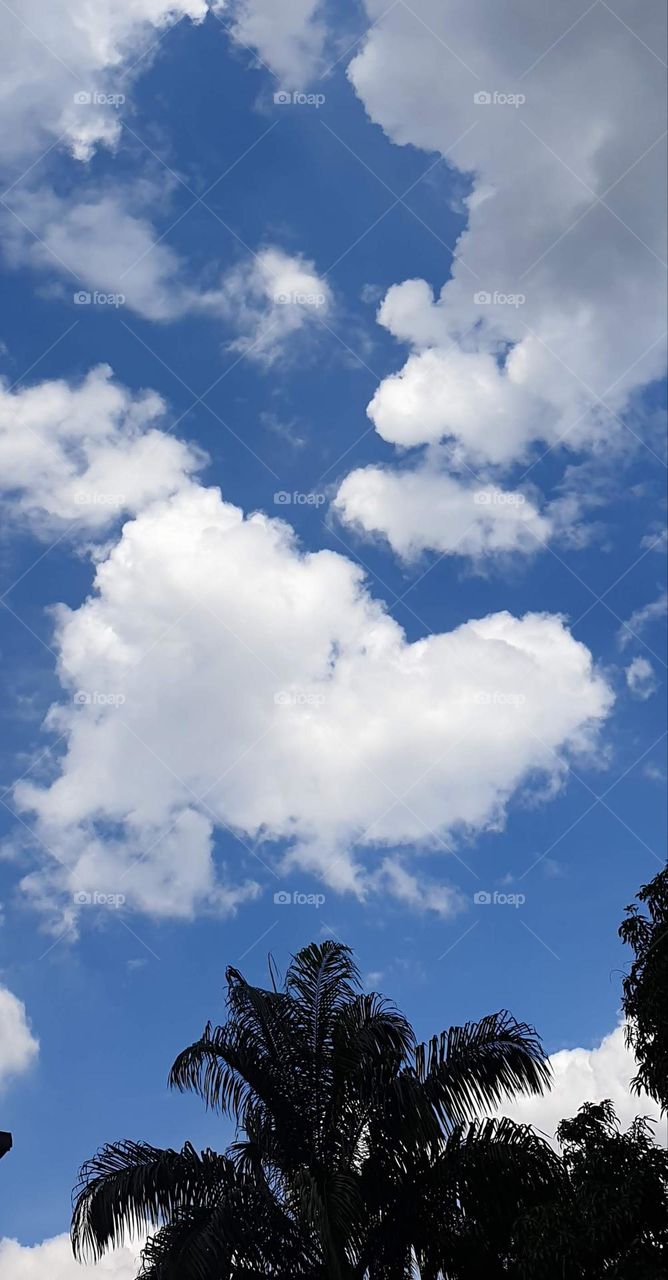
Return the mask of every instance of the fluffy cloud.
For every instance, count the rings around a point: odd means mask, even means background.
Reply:
[[[656,691],[658,687],[658,682],[654,668],[649,660],[641,656],[636,656],[625,670],[626,683],[632,695],[644,701],[650,698]]]
[[[658,1140],[664,1142],[665,1120],[661,1124],[659,1106],[645,1094],[638,1096],[631,1093],[630,1082],[638,1070],[633,1056],[626,1047],[624,1039],[624,1026],[620,1025],[591,1050],[580,1048],[557,1051],[550,1059],[554,1076],[554,1085],[549,1094],[541,1098],[518,1098],[511,1104],[504,1104],[502,1111],[518,1121],[532,1124],[552,1138],[560,1121],[571,1117],[584,1102],[611,1099],[624,1128],[638,1115],[645,1115],[660,1122],[655,1131]]]
[[[269,67],[286,88],[300,89],[313,78],[320,64],[327,32],[322,16],[323,0],[284,0],[278,5],[275,0],[232,0],[231,13],[233,20],[230,32],[239,43],[256,51],[263,63]]]
[[[113,381],[109,367],[101,365],[76,385],[58,379],[14,390],[0,384],[0,490],[13,515],[29,522],[36,532],[47,537],[67,523],[84,532],[100,531],[122,513],[136,512],[154,498],[163,497],[182,486],[188,474],[200,464],[199,454],[157,428],[166,406],[156,392],[133,393]]]
[[[87,160],[99,144],[115,146],[120,130],[118,105],[108,101],[110,95],[127,95],[133,76],[146,66],[163,31],[184,17],[201,22],[209,7],[206,0],[107,0],[104,4],[81,4],[80,0],[57,0],[45,5],[39,0],[15,0],[13,6],[3,5],[0,10],[0,72],[3,88],[0,97],[0,164],[15,169],[39,152],[62,141],[78,159]]]
[[[465,483],[429,465],[402,471],[386,467],[371,466],[351,472],[340,485],[333,507],[341,519],[365,532],[385,536],[398,556],[410,561],[426,547],[447,555],[454,554],[478,558],[489,554],[514,552],[533,553],[545,543],[553,532],[553,522],[548,515],[542,515],[524,494],[506,490],[490,484]]]
[[[138,1251],[129,1247],[115,1250],[108,1254],[96,1265],[81,1265],[74,1259],[69,1236],[64,1234],[32,1246],[22,1245],[17,1241],[7,1238],[0,1240],[0,1268],[6,1280],[41,1280],[47,1274],[51,1280],[91,1280],[99,1275],[107,1280],[135,1280],[139,1264]]]
[[[599,450],[634,443],[619,418],[643,387],[664,372],[665,282],[661,271],[664,177],[661,65],[651,50],[663,47],[664,6],[655,1],[641,7],[622,0],[615,14],[600,4],[587,10],[568,0],[553,18],[527,0],[488,0],[464,8],[455,0],[421,0],[387,9],[383,0],[366,0],[372,26],[348,73],[369,115],[395,143],[441,152],[471,183],[465,202],[468,223],[458,242],[451,275],[436,298],[425,280],[407,280],[390,288],[380,308],[378,321],[410,350],[404,367],[381,382],[367,410],[380,436],[401,448],[447,445],[440,469],[483,468],[483,479],[529,456],[533,445]],[[412,507],[416,485],[402,476],[395,497]]]
[[[241,334],[233,345],[257,359],[271,364],[285,350],[285,342],[306,325],[317,324],[317,316],[327,314],[332,304],[331,290],[326,282],[319,277],[313,263],[300,256],[291,256],[276,248],[269,247],[260,250],[252,259],[231,270],[223,279],[220,290],[211,297],[208,304],[213,310],[224,313]]]
[[[121,893],[133,907],[159,914],[188,916],[198,908],[229,909],[258,891],[254,879],[237,884],[217,863],[214,842],[222,827],[239,835],[264,862],[275,861],[277,841],[286,864],[310,869],[336,888],[363,893],[374,886],[373,847],[396,853],[404,846],[438,847],[456,832],[472,832],[501,820],[509,797],[538,774],[557,779],[562,766],[555,753],[588,750],[593,731],[610,710],[611,693],[584,646],[574,640],[559,616],[497,613],[413,643],[366,589],[359,566],[333,552],[302,553],[288,524],[257,513],[246,518],[217,491],[187,482],[172,496],[145,507],[97,567],[94,594],[76,611],[62,607],[55,618],[60,677],[69,700],[51,710],[48,726],[68,742],[58,776],[42,785],[26,778],[15,790],[18,805],[35,813],[40,836],[55,858],[23,884],[39,905],[52,903],[52,893]],[[385,865],[384,882],[399,893],[400,874]],[[425,907],[438,903],[438,891],[421,893]]]
[[[11,193],[7,202],[11,212],[5,215],[4,254],[11,266],[27,265],[40,273],[65,277],[71,297],[80,301],[82,291],[89,290],[116,297],[118,305],[126,305],[149,320],[171,320],[204,303],[207,296],[187,282],[187,269],[177,254],[162,241],[144,210],[147,202],[158,199],[160,192],[151,184],[143,184],[133,195],[121,189],[113,193],[92,192],[68,199],[47,188]]]
[[[33,1035],[29,1025],[24,1004],[10,991],[4,986],[0,986],[0,1088],[4,1087],[12,1078],[26,1071],[36,1058],[40,1045]]]
[[[94,306],[97,295],[103,295],[101,305],[127,307],[152,321],[169,321],[188,314],[208,315],[224,322],[236,335],[230,345],[270,364],[285,348],[286,341],[332,308],[331,290],[311,261],[272,246],[262,246],[256,254],[226,272],[212,288],[194,281],[189,265],[163,241],[145,211],[164,194],[153,184],[147,181],[132,191],[121,189],[66,198],[47,188],[16,193],[9,198],[10,213],[5,214],[4,255],[9,264],[65,277],[74,302]]]

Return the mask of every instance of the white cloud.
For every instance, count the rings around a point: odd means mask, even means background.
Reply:
[[[476,558],[491,554],[512,552],[533,553],[547,542],[554,528],[549,515],[543,515],[523,493],[508,491],[491,484],[465,483],[427,464],[410,470],[371,466],[353,471],[342,481],[333,506],[341,519],[365,532],[385,536],[398,556],[410,561],[427,547],[443,554],[454,554]]]
[[[322,0],[267,0],[232,0],[231,9],[233,20],[231,32],[238,42],[256,51],[263,63],[267,65],[286,88],[301,89],[314,77],[320,65],[327,32],[322,15]]]
[[[0,1269],[5,1280],[41,1280],[47,1275],[52,1280],[91,1280],[100,1275],[108,1280],[135,1280],[139,1264],[138,1250],[128,1247],[110,1252],[96,1265],[82,1265],[75,1260],[68,1234],[64,1234],[34,1245],[23,1245],[14,1239],[5,1238],[0,1240]]]
[[[38,1053],[39,1043],[33,1035],[27,1018],[25,1006],[15,995],[4,986],[0,986],[0,1088],[4,1087],[11,1079],[27,1071],[34,1061]]]
[[[108,95],[129,95],[133,75],[139,74],[154,55],[161,33],[186,16],[197,23],[206,16],[208,0],[105,0],[105,4],[82,4],[80,0],[53,0],[48,5],[39,0],[15,0],[14,4],[0,7],[0,78],[3,86],[0,96],[0,164],[16,170],[35,155],[60,141],[79,159],[87,160],[99,144],[114,146],[120,134],[119,108],[108,101]]]
[[[664,177],[661,67],[651,50],[663,47],[664,5],[621,0],[617,16],[600,4],[585,12],[576,0],[566,0],[553,20],[528,0],[506,5],[490,0],[463,8],[456,0],[421,0],[387,9],[383,0],[366,0],[372,28],[349,68],[350,79],[368,114],[394,142],[439,152],[471,182],[467,226],[459,238],[450,278],[436,299],[426,280],[407,280],[390,288],[378,312],[379,323],[410,349],[404,367],[381,382],[367,410],[380,436],[401,448],[448,444],[440,469],[503,468],[527,457],[535,443],[610,455],[610,449],[635,446],[620,417],[643,386],[664,372],[665,283],[661,269]],[[413,501],[413,485],[405,480],[396,497]],[[516,106],[503,97],[521,94]]]
[[[577,1048],[560,1050],[552,1055],[550,1059],[554,1075],[554,1084],[549,1094],[542,1097],[528,1097],[518,1098],[500,1108],[503,1113],[522,1123],[530,1123],[552,1138],[560,1121],[575,1115],[579,1107],[586,1101],[597,1102],[610,1098],[625,1129],[638,1114],[659,1120],[655,1133],[658,1141],[664,1142],[665,1120],[661,1123],[659,1106],[645,1094],[637,1096],[631,1093],[629,1085],[638,1070],[633,1055],[625,1046],[623,1025],[620,1025],[592,1049]]]
[[[198,453],[158,428],[165,411],[163,400],[153,391],[135,393],[113,381],[109,366],[99,366],[78,383],[52,380],[14,390],[0,384],[0,491],[13,515],[30,522],[35,531],[45,537],[61,529],[64,523],[74,525],[78,532],[98,532],[124,513],[140,511],[150,500],[167,495],[184,484],[188,475],[202,462]]]
[[[632,695],[644,701],[650,698],[656,691],[658,687],[658,682],[654,668],[649,660],[641,656],[636,656],[625,670],[626,683]]]
[[[134,191],[119,189],[112,193],[95,190],[75,198],[61,197],[48,188],[15,194],[8,199],[13,213],[5,214],[4,254],[11,266],[27,265],[40,272],[64,277],[73,302],[83,299],[76,319],[83,321],[101,293],[99,306],[128,308],[152,321],[170,321],[188,314],[206,314],[225,322],[236,335],[230,345],[270,364],[284,350],[287,342],[299,331],[331,311],[332,297],[328,283],[319,277],[314,263],[298,254],[291,255],[274,246],[266,246],[222,275],[211,287],[197,281],[187,263],[165,243],[147,215],[146,208],[164,195],[154,183],[144,182]]]
[[[226,316],[241,334],[233,345],[257,359],[270,363],[279,355],[284,354],[287,341],[306,325],[318,326],[317,316],[329,313],[332,303],[331,291],[327,282],[319,277],[314,264],[298,255],[292,256],[273,246],[261,250],[250,260],[232,269],[223,279],[219,290],[212,294],[210,304],[212,309]]]
[[[639,638],[647,626],[661,619],[665,619],[668,611],[668,593],[662,592],[654,601],[650,601],[647,605],[640,607],[631,614],[627,621],[623,623],[617,635],[618,645],[623,649],[628,647],[633,640]]]
[[[378,891],[384,891],[410,909],[421,913],[431,912],[443,918],[450,918],[464,908],[467,899],[451,886],[438,883],[421,875],[417,875],[409,871],[404,864],[394,857],[389,857],[382,860],[378,873],[373,880],[374,888]]]
[[[14,192],[6,200],[13,212],[5,214],[4,255],[11,266],[27,265],[41,273],[64,276],[72,300],[86,289],[117,297],[119,305],[125,305],[148,319],[157,321],[175,319],[200,305],[202,292],[187,282],[185,264],[165,242],[156,243],[160,237],[143,210],[148,202],[157,200],[160,193],[153,184],[140,186],[141,200],[122,189],[112,194],[96,190],[67,199],[48,188]],[[82,322],[88,313],[82,307],[75,317]]]
[[[373,848],[440,847],[444,838],[500,822],[509,798],[537,774],[557,782],[563,769],[557,753],[589,750],[592,733],[609,711],[612,695],[585,647],[574,640],[559,616],[499,613],[411,643],[381,603],[369,596],[357,565],[333,552],[301,553],[287,524],[257,513],[247,519],[215,490],[188,483],[170,498],[155,502],[124,526],[121,539],[97,565],[95,592],[80,608],[57,610],[55,643],[60,654],[59,673],[68,701],[52,709],[48,726],[69,744],[57,777],[40,786],[27,778],[15,789],[18,805],[35,813],[40,837],[56,856],[23,882],[36,904],[53,908],[54,893],[71,897],[78,891],[124,894],[129,905],[157,914],[189,916],[199,909],[229,909],[258,892],[255,880],[236,881],[212,853],[217,828],[230,828],[272,862],[274,840],[290,845],[285,864],[310,869],[334,887],[363,893],[374,886]],[[385,885],[399,883],[386,864]]]

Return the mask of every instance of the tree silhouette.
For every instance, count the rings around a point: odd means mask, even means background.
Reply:
[[[408,1280],[417,1264],[422,1280],[445,1276],[465,1280],[507,1276],[515,1222],[554,1199],[563,1176],[558,1156],[527,1126],[484,1117],[513,1094],[542,1092],[549,1082],[549,1068],[535,1031],[502,1011],[417,1044],[410,1024],[394,1006],[375,993],[364,993],[349,948],[330,941],[302,949],[289,965],[283,989],[252,987],[235,968],[228,969],[227,1021],[221,1026],[207,1025],[201,1038],[177,1056],[169,1078],[173,1088],[195,1091],[210,1108],[233,1116],[238,1133],[226,1153],[164,1150],[131,1141],[108,1144],[84,1165],[75,1194],[72,1235],[76,1256],[97,1258],[131,1231],[154,1231],[142,1255],[142,1277],[152,1280]]]
[[[635,957],[629,974],[623,981],[623,1008],[627,1021],[627,1042],[634,1052],[638,1063],[638,1072],[632,1084],[636,1092],[644,1090],[656,1099],[664,1111],[668,1109],[668,868],[664,868],[647,884],[641,887],[637,896],[640,902],[647,904],[648,915],[641,914],[635,903],[626,908],[627,917],[620,926],[619,933],[622,939],[632,947]]]
[[[524,1280],[662,1280],[668,1275],[668,1152],[654,1143],[651,1122],[637,1117],[625,1133],[621,1132],[612,1103],[585,1103],[574,1118],[562,1121],[556,1133],[563,1150],[563,1175],[558,1194],[552,1202],[530,1211],[517,1229],[514,1244],[515,1254],[510,1274]]]

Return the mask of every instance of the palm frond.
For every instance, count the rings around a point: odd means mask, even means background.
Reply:
[[[454,1027],[416,1048],[414,1071],[441,1122],[446,1129],[497,1108],[503,1099],[522,1093],[542,1093],[549,1087],[551,1076],[549,1063],[535,1030],[526,1024],[519,1023],[505,1010],[476,1022]]]
[[[180,1152],[156,1148],[146,1143],[124,1141],[106,1145],[82,1167],[74,1195],[72,1242],[75,1255],[81,1259],[90,1256],[97,1260],[107,1248],[120,1245],[128,1234],[136,1235],[167,1222],[182,1210],[208,1208],[218,1200],[227,1184],[234,1181],[234,1167],[229,1159],[210,1150],[198,1154],[188,1142]]]

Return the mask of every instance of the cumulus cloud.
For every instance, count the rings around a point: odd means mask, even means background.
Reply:
[[[177,490],[201,462],[199,453],[158,428],[166,408],[161,398],[153,391],[134,393],[113,381],[111,368],[101,365],[76,384],[54,379],[14,390],[0,383],[0,492],[13,517],[29,522],[35,532],[46,537],[70,524],[79,532],[98,533],[124,513],[135,513],[152,500]]]
[[[139,1250],[129,1247],[111,1251],[96,1265],[82,1265],[74,1259],[69,1236],[64,1234],[34,1245],[23,1245],[14,1239],[5,1238],[0,1240],[0,1268],[6,1280],[41,1280],[47,1274],[51,1280],[92,1280],[99,1275],[106,1280],[135,1280],[139,1264]]]
[[[654,1132],[658,1141],[665,1142],[665,1120],[661,1123],[659,1106],[646,1094],[636,1095],[631,1093],[630,1082],[637,1072],[636,1062],[624,1042],[624,1028],[621,1024],[592,1049],[579,1048],[559,1050],[550,1057],[555,1081],[550,1093],[542,1097],[523,1097],[503,1106],[502,1112],[523,1123],[531,1123],[552,1139],[560,1120],[573,1116],[584,1102],[611,1099],[624,1129],[640,1114],[659,1121]]]
[[[0,986],[0,1088],[4,1087],[10,1080],[26,1071],[32,1065],[39,1051],[39,1043],[32,1033],[23,1002],[4,986]]]
[[[36,816],[38,833],[55,857],[23,882],[38,905],[53,905],[53,894],[121,893],[130,905],[155,914],[189,916],[199,909],[230,909],[257,892],[257,883],[218,866],[216,841],[221,829],[231,830],[264,862],[307,868],[336,888],[363,894],[373,886],[374,848],[397,856],[402,846],[442,847],[443,841],[500,822],[510,797],[537,775],[557,781],[563,767],[558,753],[585,752],[611,705],[611,692],[585,647],[574,640],[561,618],[545,614],[494,614],[412,643],[380,602],[371,598],[358,565],[333,552],[303,553],[287,523],[256,513],[247,518],[215,489],[188,482],[170,498],[154,502],[124,526],[120,540],[97,565],[94,594],[79,608],[57,610],[55,644],[59,652],[59,674],[68,700],[52,708],[47,725],[68,743],[57,776],[40,784],[27,778],[16,787],[16,803]],[[396,887],[399,874],[385,864],[385,882]]]
[[[232,17],[231,34],[241,44],[256,51],[262,62],[272,70],[281,84],[289,89],[300,89],[312,79],[320,65],[327,34],[327,27],[322,15],[324,7],[321,0],[284,0],[278,5],[275,0],[232,0],[230,12]]]
[[[464,203],[468,222],[458,241],[451,274],[437,297],[426,280],[408,280],[390,287],[378,312],[379,323],[410,350],[404,366],[381,381],[367,410],[380,436],[402,449],[426,446],[442,449],[441,470],[472,468],[489,480],[529,457],[535,445],[606,453],[636,444],[621,417],[645,385],[664,372],[665,282],[661,271],[664,177],[661,65],[651,50],[663,47],[664,6],[654,2],[640,7],[623,0],[616,15],[600,4],[587,10],[567,0],[554,23],[529,0],[488,0],[464,8],[455,0],[421,0],[387,9],[382,0],[366,0],[372,27],[349,68],[349,77],[368,114],[395,143],[442,153],[471,186]],[[402,476],[395,497],[412,505],[416,485]]]
[[[371,466],[351,472],[342,482],[332,506],[342,520],[364,532],[385,537],[398,555],[409,562],[427,547],[446,555],[470,556],[475,559],[494,554],[514,552],[530,554],[541,548],[553,533],[554,524],[550,516],[539,513],[535,505],[521,492],[509,491],[491,484],[466,483],[432,466],[425,465],[412,469],[400,470],[388,467]]]
[[[15,170],[34,155],[61,142],[80,160],[88,160],[98,145],[115,146],[120,133],[119,104],[108,99],[127,95],[134,76],[147,65],[164,30],[185,17],[199,23],[206,15],[209,6],[206,0],[107,0],[103,5],[83,5],[76,0],[55,0],[47,5],[38,0],[16,0],[13,5],[0,7],[0,76],[4,85],[0,99],[0,164]]]
[[[654,668],[649,660],[641,656],[636,656],[625,670],[626,683],[632,695],[644,701],[650,698],[656,691],[658,687],[658,682]]]

